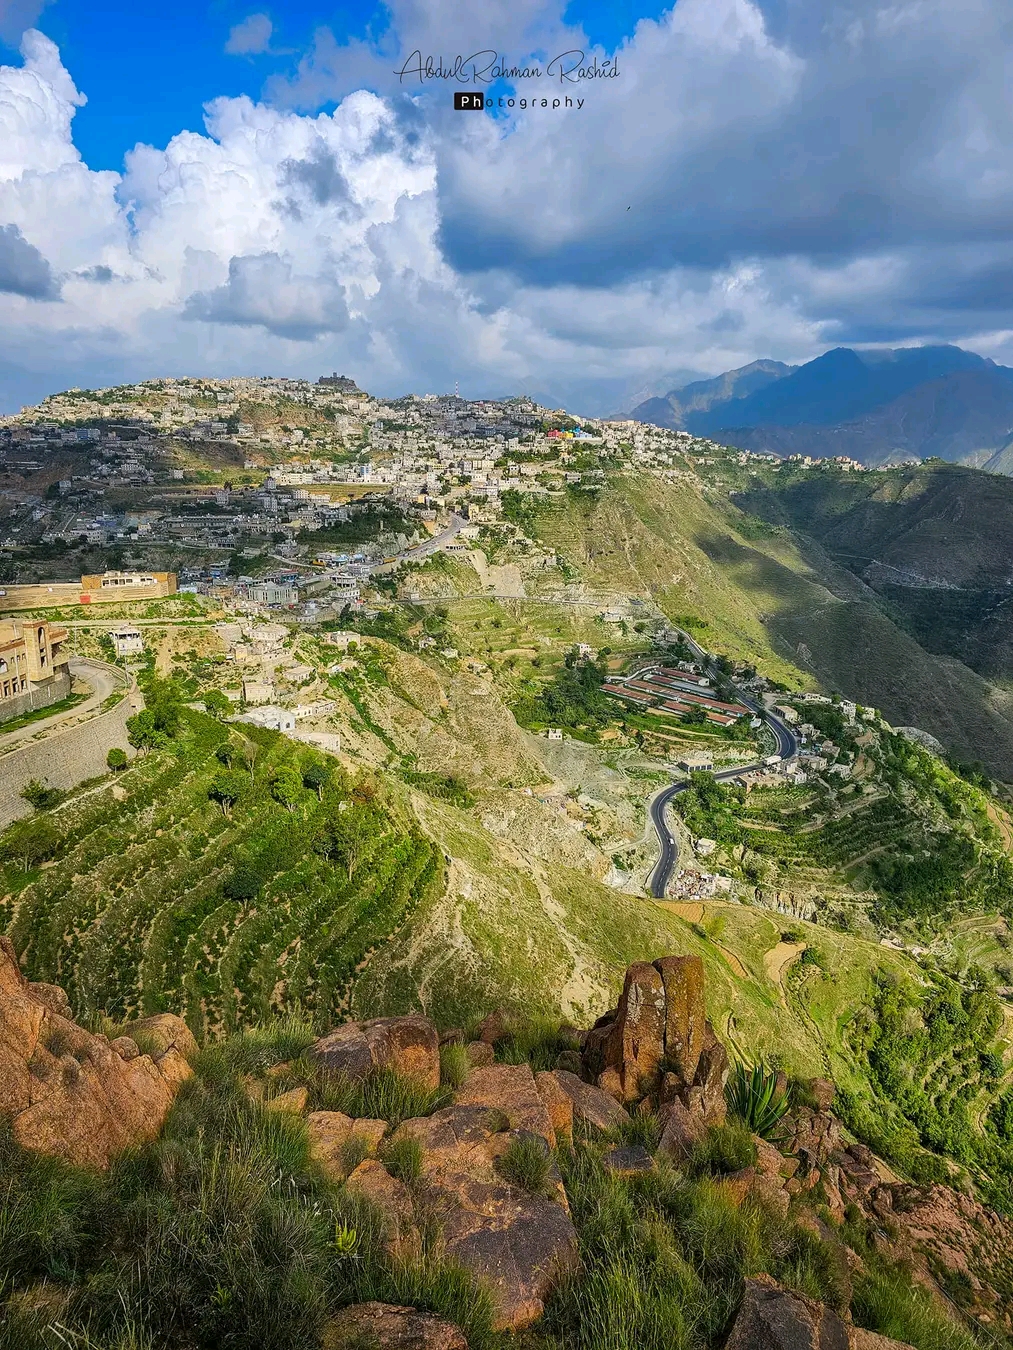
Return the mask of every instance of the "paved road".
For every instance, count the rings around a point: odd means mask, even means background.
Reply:
[[[0,753],[10,750],[20,742],[33,738],[43,731],[47,731],[68,719],[76,720],[96,710],[108,696],[128,683],[128,677],[120,671],[115,671],[105,664],[85,658],[71,658],[70,667],[72,675],[87,683],[93,691],[87,698],[70,709],[48,718],[40,718],[15,731],[0,735]]]
[[[667,823],[665,814],[668,806],[678,794],[686,790],[689,785],[686,780],[671,785],[652,799],[649,809],[660,843],[660,856],[648,879],[650,894],[657,899],[664,898],[668,883],[678,861],[679,853],[678,841]],[[784,760],[792,758],[798,753],[799,740],[782,719],[767,711],[755,700],[737,691],[738,696],[742,703],[763,719],[775,736],[777,745],[776,753]],[[714,773],[713,777],[719,781],[727,781],[763,767],[761,760],[753,763]],[[687,640],[697,658],[706,669],[710,667],[710,656],[687,636]]]
[[[405,560],[412,561],[429,557],[455,538],[467,522],[460,516],[452,513],[450,525],[438,534],[427,539],[396,554],[392,560],[400,561]],[[373,573],[381,573],[392,565],[386,561],[371,569]]]

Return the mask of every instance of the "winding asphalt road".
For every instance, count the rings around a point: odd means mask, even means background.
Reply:
[[[650,894],[657,899],[663,899],[671,876],[677,864],[679,853],[678,841],[666,821],[666,810],[675,797],[689,787],[688,781],[679,781],[664,789],[650,801],[649,812],[661,845],[660,856],[648,879]],[[783,720],[762,708],[757,702],[738,691],[738,696],[742,703],[763,719],[775,736],[777,744],[776,753],[784,760],[792,758],[798,753],[799,740]],[[712,774],[716,781],[727,781],[763,767],[762,760]],[[707,669],[710,665],[710,655],[687,638],[697,658]]]

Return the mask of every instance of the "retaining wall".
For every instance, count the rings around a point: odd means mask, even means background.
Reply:
[[[0,756],[0,830],[32,809],[19,795],[30,780],[36,779],[56,788],[71,789],[82,781],[108,772],[106,758],[110,748],[119,747],[131,757],[136,753],[128,743],[125,723],[144,704],[140,694],[133,688],[117,705],[106,712],[63,730],[58,730],[37,741],[29,741]]]

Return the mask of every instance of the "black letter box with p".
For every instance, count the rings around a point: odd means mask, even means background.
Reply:
[[[454,92],[454,110],[484,110],[484,94],[479,92]]]

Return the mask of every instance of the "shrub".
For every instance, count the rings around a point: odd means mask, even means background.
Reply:
[[[547,1144],[538,1135],[520,1134],[512,1139],[506,1150],[497,1160],[498,1169],[507,1181],[534,1194],[547,1192],[552,1161]]]
[[[65,793],[57,789],[46,787],[44,783],[36,779],[32,779],[25,786],[19,795],[37,811],[52,809],[63,800]]]
[[[395,1139],[389,1140],[382,1144],[380,1150],[380,1157],[389,1173],[408,1185],[418,1180],[422,1173],[423,1154],[419,1141],[407,1135]]]
[[[360,1080],[353,1080],[344,1075],[334,1075],[322,1070],[318,1064],[304,1058],[293,1064],[285,1083],[304,1083],[310,1088],[312,1110],[337,1110],[354,1118],[383,1119],[393,1128],[405,1120],[426,1116],[449,1103],[451,1096],[451,1088],[429,1089],[413,1079],[388,1070],[379,1070]]]
[[[768,1069],[760,1059],[750,1070],[741,1062],[736,1064],[726,1088],[728,1103],[733,1113],[750,1128],[751,1132],[768,1141],[776,1141],[780,1136],[780,1122],[790,1106],[790,1092],[779,1088],[777,1071]]]
[[[97,1187],[95,1179],[53,1158],[25,1150],[14,1139],[10,1120],[0,1115],[0,1291],[4,1290],[8,1282],[67,1277],[87,1239]]]
[[[609,1132],[611,1138],[620,1146],[641,1145],[652,1153],[657,1149],[662,1131],[660,1118],[652,1112],[638,1112],[617,1123]]]
[[[459,1044],[449,1044],[440,1047],[441,1084],[451,1088],[461,1087],[471,1069],[471,1064],[464,1046]]]
[[[749,1127],[744,1124],[731,1123],[713,1127],[709,1130],[706,1138],[694,1148],[687,1169],[690,1176],[723,1175],[739,1171],[755,1163],[757,1155],[756,1147]]]
[[[112,772],[117,772],[127,767],[128,761],[127,756],[124,750],[117,747],[112,747],[107,754],[107,766]]]
[[[928,1293],[900,1271],[883,1272],[878,1271],[862,1274],[856,1282],[852,1307],[855,1320],[858,1325],[900,1341],[919,1350],[975,1350],[977,1343],[972,1335],[945,1315]]]

